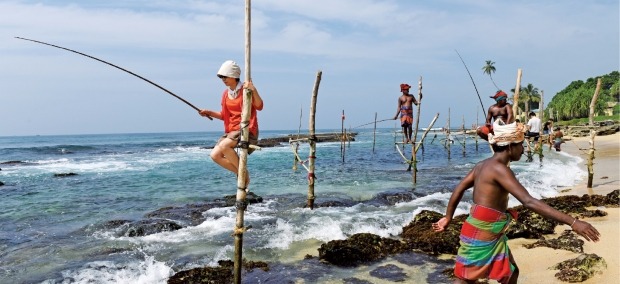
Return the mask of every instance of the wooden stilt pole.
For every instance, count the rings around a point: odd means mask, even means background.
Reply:
[[[345,131],[344,127],[345,115],[344,110],[342,110],[341,123],[341,156],[343,164],[345,161],[345,148],[344,150],[345,142]]]
[[[423,97],[422,92],[422,76],[420,76],[418,83],[418,100],[417,98],[418,103],[417,107],[416,124],[412,139],[412,148],[411,161],[413,162],[409,164],[408,171],[410,170],[413,163],[412,179],[414,184],[418,183],[417,182],[417,161],[416,144],[418,131],[419,127],[419,123],[421,110],[421,101]]]
[[[423,134],[420,140],[420,144],[419,142],[415,149],[416,153],[418,151],[420,147],[423,147],[423,143],[422,143],[425,139],[427,135],[427,134],[433,126],[439,116],[439,113],[437,113],[431,122],[428,127]]]
[[[542,166],[544,156],[543,152],[543,148],[544,140],[548,140],[549,135],[548,133],[545,137],[544,133],[541,133],[539,139],[538,145],[537,152],[539,156],[539,162]],[[545,91],[541,90],[541,99],[539,105],[539,115],[541,122],[542,125],[546,124],[544,114],[544,92]],[[549,129],[549,132],[551,132],[551,129]]]
[[[479,137],[476,133],[474,136],[475,141],[475,145],[476,153],[479,150],[478,145],[478,137]],[[476,116],[476,120],[475,129],[477,130],[479,126],[478,124],[479,114],[479,108],[477,108]]]
[[[374,128],[373,131],[373,155],[375,152],[375,148],[376,136],[377,120],[377,112],[375,112]]]
[[[294,157],[293,170],[296,171],[297,169],[297,163],[302,161],[298,158],[299,141],[296,141],[294,146],[293,149],[294,153]],[[299,123],[298,132],[296,140],[299,140],[300,136],[300,132],[302,124],[302,120],[303,110],[300,106],[300,110]]]
[[[466,140],[465,123],[465,119],[463,114],[462,119],[462,130],[463,134],[462,151],[463,157],[467,156],[466,155]]]
[[[592,189],[594,172],[593,165],[593,161],[595,158],[595,152],[594,141],[596,134],[594,123],[594,115],[596,102],[598,98],[601,87],[602,82],[601,78],[598,78],[596,88],[589,109],[589,118],[590,134],[590,138],[589,145],[590,143],[590,148],[588,152],[588,160],[587,164],[588,172],[588,180],[587,187],[590,191]]]
[[[520,86],[522,75],[522,69],[519,68],[518,71],[517,75],[517,79],[514,96],[513,99],[513,116],[515,119],[519,118],[519,109],[518,102],[520,90]]]
[[[243,94],[243,103],[241,123],[241,139],[240,144],[241,148],[239,160],[236,200],[236,207],[237,213],[235,227],[233,235],[235,247],[234,252],[234,282],[237,284],[241,283],[242,254],[243,246],[243,234],[248,229],[244,227],[244,212],[247,207],[246,192],[247,161],[249,141],[249,124],[251,112],[252,98],[252,93],[248,89],[244,89]],[[251,59],[250,55],[251,45],[251,0],[246,0],[245,11],[245,80],[251,81]]]
[[[308,160],[308,190],[307,205],[310,209],[314,208],[315,195],[314,194],[315,176],[314,172],[315,170],[316,148],[315,118],[316,110],[316,102],[318,94],[319,86],[321,79],[322,75],[322,71],[318,71],[317,73],[312,95],[310,111],[309,124],[309,145],[310,150]]]
[[[448,156],[448,160],[452,159],[451,158],[451,139],[450,121],[451,111],[449,107],[447,122],[447,130],[446,141]]]

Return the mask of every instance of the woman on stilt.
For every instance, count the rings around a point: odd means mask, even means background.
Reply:
[[[239,157],[234,149],[241,139],[241,130],[242,124],[241,117],[243,105],[243,90],[248,89],[252,94],[252,102],[250,120],[248,125],[249,129],[249,144],[256,145],[258,141],[259,129],[258,125],[257,112],[263,109],[263,101],[256,88],[250,80],[241,83],[240,78],[241,70],[237,63],[231,60],[223,62],[217,74],[227,88],[222,94],[220,111],[216,111],[205,109],[201,109],[198,113],[202,116],[208,116],[223,120],[224,124],[224,134],[218,141],[211,152],[210,156],[215,163],[237,175],[239,170]],[[246,188],[250,181],[249,171],[246,176]],[[254,149],[248,148],[248,154],[252,153]]]

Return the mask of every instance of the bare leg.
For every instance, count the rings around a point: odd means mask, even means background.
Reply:
[[[412,130],[412,126],[410,126],[412,125],[408,126],[408,132],[409,130],[408,137],[408,142],[411,142],[412,140],[412,136],[413,132]]]
[[[403,127],[403,134],[405,139],[406,137],[406,143],[410,143],[410,141],[411,135],[408,127]]]
[[[227,138],[223,139],[215,146],[210,155],[213,161],[222,167],[232,172],[236,175],[238,175],[239,159],[234,149],[237,144],[237,141]],[[246,188],[250,181],[249,172],[250,171],[246,171]]]

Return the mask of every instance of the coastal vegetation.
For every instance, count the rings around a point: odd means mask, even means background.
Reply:
[[[571,82],[567,87],[556,94],[548,105],[545,110],[545,117],[553,117],[557,120],[564,121],[578,119],[587,119],[589,115],[589,107],[596,88],[597,78],[601,78],[602,84],[599,96],[595,106],[595,112],[600,116],[595,116],[595,120],[601,120],[600,115],[605,115],[605,110],[609,109],[611,113],[606,114],[614,120],[618,120],[619,110],[618,102],[620,97],[620,74],[617,70],[605,75],[589,78],[585,82],[580,80]]]

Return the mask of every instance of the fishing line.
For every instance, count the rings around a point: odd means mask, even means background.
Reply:
[[[368,125],[375,123],[377,123],[390,120],[394,120],[395,119],[387,118],[389,119],[384,119],[372,122],[371,122],[364,124],[354,127],[353,127],[354,129],[357,128]]]
[[[55,45],[39,41],[20,37],[14,37],[19,39],[33,42],[54,47],[72,52],[98,61],[104,63],[121,70],[126,72],[143,80],[155,86],[173,96],[182,101],[197,111],[201,110],[195,106],[179,96],[159,85],[141,76],[121,67],[100,59],[78,51]],[[213,120],[213,118],[209,116],[205,116],[211,120]]]
[[[459,57],[463,64],[473,84],[480,102],[483,111],[485,110],[480,96],[474,81],[472,76],[465,63],[461,56],[455,48],[455,51]]]

